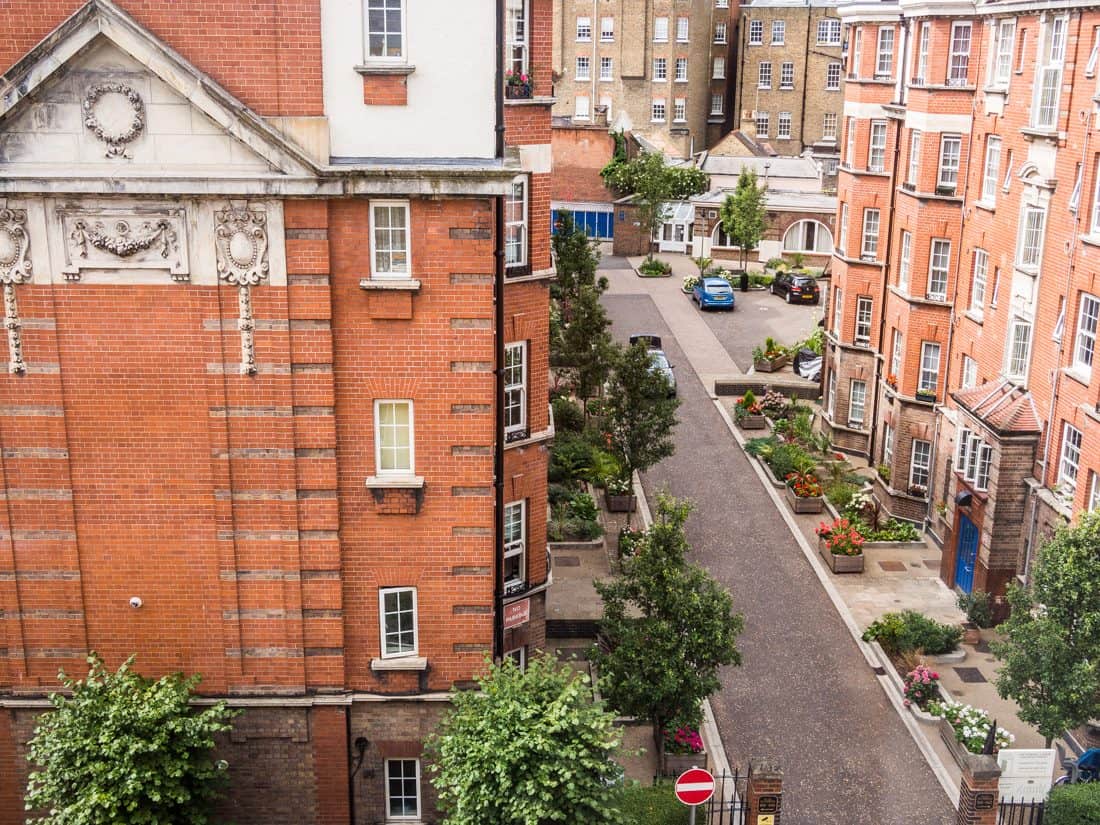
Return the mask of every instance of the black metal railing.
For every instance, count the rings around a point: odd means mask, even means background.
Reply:
[[[1016,801],[1012,799],[1002,799],[998,806],[998,825],[1042,825],[1045,806],[1044,801]]]

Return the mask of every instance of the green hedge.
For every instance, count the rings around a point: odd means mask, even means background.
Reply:
[[[1051,791],[1046,807],[1043,820],[1044,825],[1095,825],[1100,822],[1100,783],[1083,783],[1081,784],[1058,786]]]
[[[623,820],[624,825],[685,825],[688,821],[688,809],[675,798],[671,784],[665,783],[654,786],[634,784],[624,786],[618,803],[624,815]]]
[[[872,623],[862,636],[864,641],[878,641],[885,651],[890,654],[897,654],[921,649],[927,655],[942,655],[957,649],[963,631],[959,626],[943,624],[913,610],[907,610],[899,613],[887,613]]]

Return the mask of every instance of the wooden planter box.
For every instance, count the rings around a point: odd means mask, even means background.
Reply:
[[[747,415],[740,418],[736,418],[736,423],[739,428],[745,430],[762,430],[767,428],[767,422],[765,417],[761,413],[756,415]]]
[[[834,574],[853,573],[862,573],[864,569],[864,555],[852,556],[840,555],[831,553],[826,546],[824,540],[819,537],[819,554]]]
[[[637,503],[636,496],[631,494],[617,494],[605,493],[605,500],[608,511],[618,513],[631,513],[635,511]]]
[[[665,754],[662,775],[667,776],[678,776],[693,767],[708,768],[708,756],[705,751],[697,754]]]
[[[824,500],[823,496],[803,497],[796,496],[793,490],[789,485],[785,485],[785,491],[788,502],[795,513],[808,514],[822,513]]]
[[[783,355],[773,359],[768,359],[754,360],[754,370],[757,372],[775,372],[788,364],[789,360],[789,355]]]
[[[981,629],[971,622],[967,621],[962,624],[963,634],[961,642],[968,645],[978,645],[981,641]]]

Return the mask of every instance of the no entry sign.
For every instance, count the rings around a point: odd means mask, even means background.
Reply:
[[[688,806],[698,806],[709,800],[714,793],[715,783],[713,775],[704,769],[693,768],[686,771],[677,778],[675,785],[675,794],[679,801]]]

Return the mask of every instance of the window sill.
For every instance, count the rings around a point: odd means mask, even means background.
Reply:
[[[1032,139],[1036,138],[1053,142],[1057,142],[1061,139],[1062,135],[1056,128],[1048,127],[1025,127],[1020,129],[1020,133],[1027,139]]]
[[[1093,246],[1100,247],[1100,234],[1088,234],[1080,237],[1080,240],[1084,243]]]
[[[354,67],[356,72],[364,76],[372,76],[379,75],[383,76],[404,75],[409,75],[415,71],[415,65],[399,62],[369,62]]]
[[[964,312],[964,317],[979,325],[984,325],[984,315],[968,310]]]
[[[372,658],[370,665],[372,671],[423,671],[427,669],[427,661],[426,657],[418,656],[403,656],[405,657],[385,658]]]
[[[1085,372],[1072,366],[1070,367],[1064,367],[1062,371],[1064,375],[1087,388],[1091,381],[1091,374]]]
[[[712,113],[708,118],[708,124],[721,124],[725,122],[725,115]]]
[[[396,475],[394,476],[371,476],[366,478],[365,482],[365,486],[372,489],[422,489],[424,486],[424,478],[420,476],[406,476]]]
[[[406,291],[418,293],[421,287],[421,281],[417,279],[399,278],[365,278],[360,280],[360,288],[364,290],[399,291]]]
[[[551,106],[556,103],[557,98],[550,96],[538,96],[532,95],[531,97],[521,98],[506,98],[504,102],[505,106]],[[588,120],[588,118],[575,118],[573,119]]]
[[[975,207],[991,213],[995,213],[995,203],[983,201],[980,200],[973,203]]]

